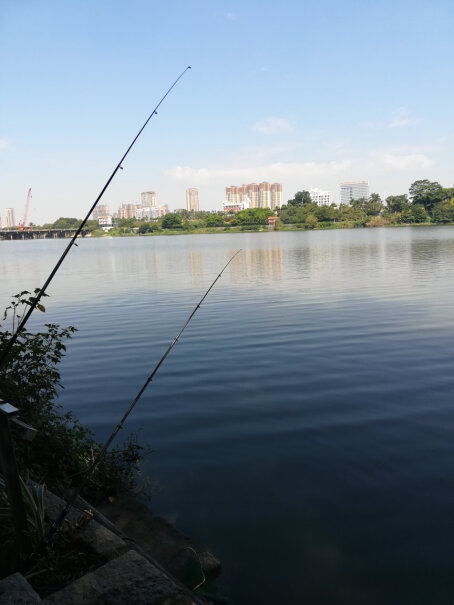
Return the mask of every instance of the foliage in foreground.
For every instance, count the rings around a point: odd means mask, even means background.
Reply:
[[[41,331],[33,333],[26,330],[22,331],[0,371],[0,397],[20,409],[20,419],[39,431],[32,442],[16,439],[16,455],[22,477],[31,477],[36,482],[45,484],[53,491],[62,494],[68,489],[76,486],[93,461],[102,446],[94,440],[90,431],[82,426],[71,412],[61,413],[61,407],[55,401],[61,386],[58,365],[66,351],[65,343],[77,330],[73,327],[62,328],[55,324],[47,323]],[[115,495],[118,491],[132,488],[142,453],[142,448],[133,434],[124,445],[109,451],[85,486],[82,495],[94,503]],[[7,345],[25,309],[33,298],[27,290],[13,297],[11,304],[5,311],[0,329],[0,353]]]

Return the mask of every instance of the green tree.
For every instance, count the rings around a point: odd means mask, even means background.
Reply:
[[[426,179],[416,181],[410,186],[409,195],[413,205],[422,205],[425,209],[425,210],[430,212],[435,204],[443,200],[445,196],[443,188],[438,182],[432,182]]]
[[[141,224],[138,230],[138,233],[141,234],[145,234],[152,231],[152,229],[150,223],[145,222]]]
[[[135,218],[125,218],[123,219],[119,219],[117,224],[118,228],[126,230],[131,230],[138,225]]]
[[[432,212],[433,221],[437,223],[454,223],[454,202],[449,200],[444,201],[434,205]]]
[[[365,211],[368,216],[378,216],[382,212],[384,207],[380,195],[377,193],[372,193],[369,197],[366,204]]]
[[[387,197],[385,201],[390,212],[401,212],[408,207],[410,203],[406,194],[402,194],[400,195],[392,195]]]
[[[376,216],[380,214],[383,209],[383,204],[379,195],[380,194],[373,193],[367,198],[363,197],[358,199],[351,200],[351,206],[356,209],[361,210],[368,216]]]
[[[307,229],[315,229],[318,225],[318,221],[317,217],[313,214],[309,214],[306,219],[305,221],[305,225]]]
[[[162,229],[182,229],[182,215],[175,213],[168,213],[163,217],[162,224]]]
[[[293,199],[288,200],[288,206],[299,206],[312,203],[311,197],[309,191],[305,190],[301,190],[303,191],[299,191],[295,194]]]
[[[53,230],[54,229],[77,229],[81,223],[81,219],[61,217],[55,221],[52,225]]]
[[[254,208],[240,211],[234,217],[231,222],[232,225],[263,225],[267,224],[268,217],[273,215],[273,213],[270,209],[266,208]]]
[[[206,227],[214,227],[223,226],[225,222],[225,220],[224,213],[210,213],[204,218]]]
[[[428,221],[428,215],[424,206],[420,204],[415,204],[411,209],[412,222],[417,223],[423,223]]]
[[[46,323],[40,331],[31,332],[26,329],[22,330],[0,370],[0,398],[19,408],[21,420],[33,426],[38,431],[32,443],[18,439],[15,446],[20,473],[24,476],[28,474],[35,480],[58,492],[75,486],[90,465],[94,455],[101,450],[101,445],[93,440],[91,432],[81,426],[71,412],[61,413],[55,400],[61,387],[58,365],[66,352],[66,342],[76,331],[74,327],[62,328],[56,324]],[[130,445],[115,448],[108,453],[85,487],[83,494],[95,502],[131,485],[133,468],[140,457],[139,453],[142,448],[132,441]],[[15,296],[5,311],[0,327],[0,354],[6,347],[17,327],[17,322],[31,303],[32,295],[26,290]]]
[[[318,220],[324,222],[333,221],[339,218],[339,212],[334,203],[330,205],[324,205],[317,207],[314,213]]]

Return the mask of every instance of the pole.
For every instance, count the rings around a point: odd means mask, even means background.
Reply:
[[[10,511],[15,531],[17,548],[20,560],[25,560],[29,555],[31,551],[31,543],[28,528],[28,524],[24,505],[14,449],[11,437],[10,420],[14,418],[19,411],[18,409],[0,399],[0,457],[4,475],[9,503]]]
[[[65,519],[71,507],[95,470],[112,442],[118,433],[123,427],[126,420],[131,413],[162,364],[172,349],[178,341],[183,332],[201,305],[223,273],[233,260],[241,251],[241,249],[234,253],[211,284],[190,314],[185,322],[142,386],[107,440],[86,472],[80,483],[68,500],[65,507],[46,537],[44,538],[43,543],[48,544],[53,538]]]
[[[188,66],[180,75],[170,87],[161,99],[149,116],[134,138],[94,202],[77,230],[47,279],[32,301],[27,311],[23,317],[17,329],[0,355],[0,369],[8,357],[10,351],[17,339],[20,333],[24,328],[29,318],[43,296],[66,256],[75,242],[89,218],[95,208],[118,171],[122,166],[123,161],[124,161],[137,140],[153,116],[157,114],[158,109],[165,99],[183,76],[192,67]]]

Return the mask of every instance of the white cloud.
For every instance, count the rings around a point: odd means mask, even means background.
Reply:
[[[8,148],[9,144],[5,139],[0,139],[0,150],[2,150]]]
[[[360,122],[358,124],[359,128],[370,129],[374,130],[383,127],[383,125],[378,122],[376,122],[368,120],[364,120]]]
[[[192,182],[200,184],[220,179],[227,180],[246,180],[251,181],[281,179],[282,178],[299,178],[303,179],[318,176],[339,174],[350,167],[351,163],[348,159],[340,162],[329,162],[325,163],[311,162],[277,162],[254,166],[250,166],[238,168],[209,168],[205,167],[199,168],[195,168],[188,166],[176,166],[165,171],[166,174],[176,180],[181,181]]]
[[[414,115],[414,113],[407,107],[402,106],[394,110],[387,121],[380,121],[364,120],[359,122],[358,126],[365,129],[371,130],[400,128],[421,123],[421,119]]]
[[[263,134],[278,134],[284,132],[291,132],[293,128],[289,120],[285,118],[275,117],[268,117],[251,125],[251,129]]]
[[[409,171],[421,169],[426,169],[431,167],[436,163],[433,159],[417,148],[413,149],[404,147],[386,150],[377,150],[370,152],[370,160],[368,163],[368,168],[381,168],[390,169],[396,171]]]
[[[229,12],[226,14],[227,20],[228,20],[232,22],[237,20],[237,14],[233,12]]]
[[[392,114],[391,119],[388,125],[389,128],[397,128],[417,124],[422,121],[414,115],[411,110],[407,107],[398,107]]]

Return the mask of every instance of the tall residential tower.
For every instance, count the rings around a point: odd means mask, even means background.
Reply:
[[[198,189],[194,188],[190,188],[186,189],[186,202],[187,210],[191,212],[198,212],[199,210],[199,206]]]
[[[6,219],[6,228],[10,228],[16,226],[15,216],[15,212],[13,208],[7,208],[5,209]]]
[[[153,191],[146,191],[141,193],[141,205],[144,207],[156,207],[157,205],[156,193]]]

